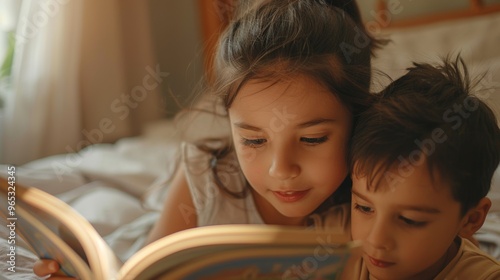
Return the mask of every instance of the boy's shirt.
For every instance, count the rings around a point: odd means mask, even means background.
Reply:
[[[461,245],[457,254],[452,260],[435,279],[438,280],[472,279],[483,280],[490,280],[500,279],[500,263],[492,257],[482,251],[470,241],[460,237]]]
[[[500,263],[492,257],[488,255],[467,239],[459,238],[460,246],[456,255],[450,262],[433,280],[459,280],[463,279],[486,280],[496,280],[500,279]],[[365,265],[362,259],[359,259],[355,266],[355,273],[352,279],[367,280],[376,280],[371,278]]]

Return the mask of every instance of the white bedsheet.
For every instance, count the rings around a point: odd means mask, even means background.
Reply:
[[[202,137],[227,135],[229,131],[225,121],[202,114],[192,113],[174,122],[170,120],[161,121],[149,125],[142,136],[123,139],[114,144],[100,144],[89,147],[77,153],[58,155],[37,160],[16,168],[16,181],[20,184],[37,187],[58,197],[70,205],[91,223],[123,262],[143,246],[149,230],[159,215],[162,200],[169,181],[177,166],[180,139],[193,141]],[[21,244],[17,246],[16,273],[8,273],[5,260],[8,250],[6,239],[9,234],[4,220],[0,226],[0,279],[39,279],[32,272],[33,263],[37,258]],[[7,165],[0,165],[0,176],[6,176]],[[188,124],[189,129],[178,129]]]
[[[114,144],[101,144],[92,146],[76,154],[59,155],[35,161],[17,168],[18,183],[36,186],[63,199],[90,221],[123,261],[141,247],[148,231],[157,217],[164,191],[168,186],[168,179],[175,169],[178,156],[177,149],[181,136],[170,120],[151,125],[141,136],[121,140]],[[480,72],[488,69],[492,72],[486,76],[485,88],[491,89],[487,99],[494,107],[500,113],[500,50],[500,14],[472,19],[442,23],[411,29],[403,33],[397,30],[391,37],[393,42],[380,51],[373,65],[395,78],[401,75],[412,60],[427,61],[434,61],[452,51],[461,52],[473,71]],[[497,169],[492,190],[489,196],[493,201],[493,207],[485,225],[478,235],[484,249],[500,260],[500,173]],[[0,275],[6,279],[38,279],[31,273],[32,263],[36,258],[22,247],[18,247],[17,271],[15,275],[9,275],[6,271],[6,242],[0,239]],[[228,135],[227,127],[201,116],[197,119],[187,121],[191,126],[190,130],[182,130],[189,140],[206,135]],[[7,232],[5,226],[0,226],[0,237],[5,238]],[[0,170],[6,170],[6,166],[0,166]],[[7,172],[0,172],[1,176]]]
[[[143,202],[143,197],[147,190],[158,183],[167,183],[161,178],[168,178],[176,166],[178,138],[171,123],[166,121],[155,125],[152,133],[140,137],[124,139],[112,145],[108,144],[97,145],[87,148],[79,153],[54,156],[35,161],[16,168],[16,177],[19,184],[36,186],[43,190],[56,195],[88,219],[121,259],[125,260],[142,246],[149,229],[159,215],[154,209],[160,206]],[[21,246],[17,245],[16,274],[9,273],[6,269],[4,259],[8,249],[2,239],[0,248],[2,276],[8,279],[36,279],[31,270],[36,257]],[[0,235],[4,239],[8,234],[7,229],[3,225]],[[0,170],[7,170],[7,165],[0,165]],[[6,225],[6,220],[1,224]]]

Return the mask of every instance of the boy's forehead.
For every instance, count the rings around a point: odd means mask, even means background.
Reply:
[[[452,199],[452,187],[448,180],[444,178],[437,168],[431,168],[427,160],[423,160],[416,162],[411,162],[407,160],[399,160],[386,167],[380,163],[373,166],[360,166],[358,161],[354,166],[354,171],[352,175],[354,183],[352,188],[362,188],[369,192],[393,192],[401,188],[408,189],[413,193],[424,192],[428,193],[439,192],[443,192],[449,194]]]
[[[456,212],[457,216],[460,212],[460,204],[452,195],[450,186],[444,182],[435,178],[431,178],[425,171],[428,167],[424,166],[416,169],[415,172],[406,176],[401,176],[395,180],[384,176],[389,176],[396,175],[394,169],[388,169],[392,174],[386,174],[375,184],[370,185],[366,176],[353,175],[353,184],[352,188],[353,194],[357,197],[367,201],[377,207],[383,206],[401,210],[414,210],[427,213]]]

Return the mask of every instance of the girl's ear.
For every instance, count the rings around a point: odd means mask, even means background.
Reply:
[[[476,206],[468,211],[465,215],[462,220],[462,226],[459,232],[459,235],[464,238],[471,240],[474,240],[473,236],[482,226],[485,220],[487,214],[491,206],[491,200],[484,196]]]

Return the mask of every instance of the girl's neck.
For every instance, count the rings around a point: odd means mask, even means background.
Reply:
[[[307,217],[289,217],[285,216],[278,211],[264,198],[260,195],[251,187],[252,198],[253,196],[254,203],[258,212],[265,224],[275,225],[294,226],[306,226]]]

